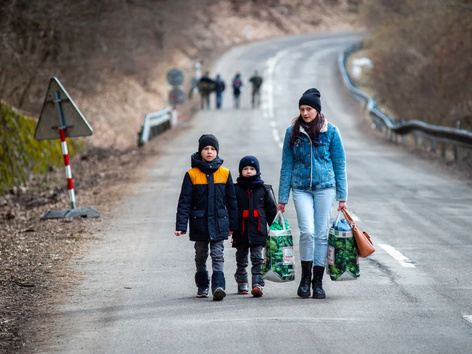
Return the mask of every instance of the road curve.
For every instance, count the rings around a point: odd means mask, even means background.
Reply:
[[[357,39],[353,33],[296,36],[273,39],[232,48],[215,63],[211,74],[220,73],[229,85],[236,71],[240,71],[245,84],[240,110],[232,109],[230,89],[225,92],[223,109],[199,111],[188,126],[177,128],[162,147],[162,153],[147,171],[145,178],[130,198],[117,207],[112,220],[106,220],[97,246],[76,265],[84,275],[84,280],[57,310],[54,333],[49,341],[41,345],[40,352],[57,353],[254,353],[286,352],[309,353],[470,353],[472,346],[472,278],[469,273],[472,256],[472,194],[471,183],[448,173],[367,131],[363,115],[346,93],[337,69],[337,54]],[[298,113],[298,98],[309,87],[318,87],[322,94],[323,111],[328,120],[340,128],[347,154],[349,193],[348,207],[357,216],[359,225],[371,234],[377,250],[370,258],[360,260],[361,276],[357,281],[333,282],[325,276],[324,285],[328,298],[324,300],[300,299],[296,296],[297,281],[283,284],[267,282],[263,298],[237,296],[233,275],[235,268],[235,254],[228,240],[225,246],[225,269],[228,296],[221,302],[195,298],[193,246],[186,236],[173,237],[176,207],[182,179],[190,164],[190,156],[197,148],[198,137],[204,133],[214,133],[219,139],[221,156],[236,179],[239,159],[248,153],[257,156],[261,161],[262,178],[277,191],[281,156],[281,142],[286,128]],[[261,109],[251,110],[248,78],[255,69],[265,75]],[[285,214],[297,238],[298,230],[292,201]],[[297,263],[297,277],[301,271]]]

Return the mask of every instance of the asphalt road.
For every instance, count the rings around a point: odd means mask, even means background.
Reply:
[[[179,127],[132,196],[118,207],[113,220],[105,220],[100,243],[76,266],[86,276],[65,305],[59,307],[54,335],[42,348],[43,353],[278,353],[282,352],[317,353],[472,353],[472,277],[470,273],[472,254],[472,184],[371,134],[358,105],[349,98],[341,82],[337,67],[337,54],[356,39],[351,33],[301,36],[275,39],[234,48],[222,56],[213,69],[212,74],[220,73],[229,85],[236,71],[240,71],[246,86],[242,94],[242,108],[233,110],[230,91],[225,92],[223,109],[201,111],[192,120],[189,126]],[[195,298],[193,246],[186,236],[173,236],[178,195],[185,171],[190,168],[190,156],[197,148],[198,137],[204,133],[214,133],[219,139],[221,156],[236,179],[239,159],[250,153],[260,159],[263,179],[277,191],[281,157],[281,142],[286,128],[298,113],[298,100],[302,92],[309,87],[318,87],[322,94],[323,111],[328,120],[340,128],[347,155],[349,190],[348,208],[357,216],[359,225],[370,233],[377,249],[371,257],[360,260],[361,276],[357,281],[334,282],[325,276],[324,285],[327,295],[325,300],[299,299],[296,294],[298,281],[283,284],[267,282],[263,298],[237,295],[233,276],[235,269],[235,253],[228,240],[225,249],[225,269],[228,296],[221,302]],[[248,78],[255,69],[264,74],[263,103],[260,109],[251,110]],[[286,216],[295,234],[296,252],[298,257],[298,231],[293,205],[290,201]],[[297,277],[301,271],[297,259]]]

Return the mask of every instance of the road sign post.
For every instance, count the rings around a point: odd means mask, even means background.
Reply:
[[[169,103],[172,107],[172,126],[176,126],[178,121],[178,116],[177,107],[182,105],[185,100],[185,93],[178,87],[183,84],[184,80],[184,75],[182,71],[177,69],[173,69],[168,72],[167,77],[168,82],[173,88],[169,93],[168,99]]]
[[[88,136],[93,134],[93,130],[57,78],[53,77],[50,81],[34,136],[36,140],[45,140],[60,139],[66,173],[67,183],[71,205],[71,209],[63,210],[52,210],[43,215],[41,219],[50,219],[80,217],[99,217],[100,213],[95,208],[76,208],[76,203],[68,152],[67,146],[66,137],[71,137]]]

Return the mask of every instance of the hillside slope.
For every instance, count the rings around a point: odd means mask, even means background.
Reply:
[[[88,1],[65,0],[60,6],[51,6],[52,0],[32,4],[25,1],[7,1],[0,10],[1,17],[7,19],[0,24],[1,31],[7,34],[1,44],[9,51],[0,51],[0,97],[34,117],[38,116],[49,78],[54,75],[59,78],[96,132],[87,142],[95,146],[124,148],[136,145],[136,134],[139,130],[145,114],[166,107],[169,87],[165,77],[168,70],[175,67],[183,71],[186,78],[183,89],[187,93],[191,77],[195,76],[195,62],[201,62],[203,70],[208,69],[213,58],[225,48],[237,44],[276,36],[311,32],[349,30],[360,1],[350,0],[276,0],[256,1],[224,0],[216,1],[204,0],[196,1],[174,0],[152,1],[108,1],[92,4]]]

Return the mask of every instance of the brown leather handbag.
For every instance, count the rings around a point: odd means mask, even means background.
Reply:
[[[365,232],[362,232],[356,225],[353,219],[345,207],[342,211],[345,218],[351,227],[356,244],[358,253],[359,256],[363,258],[367,257],[376,251],[375,249],[369,235]]]

